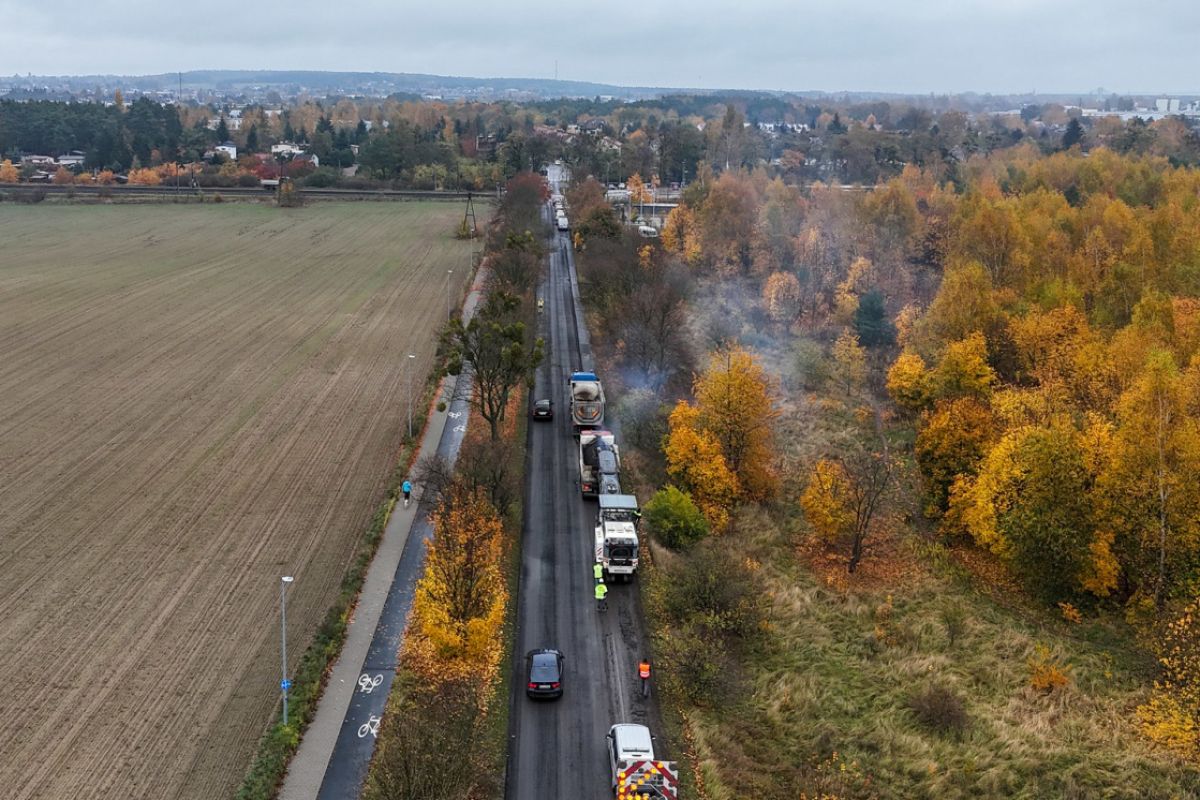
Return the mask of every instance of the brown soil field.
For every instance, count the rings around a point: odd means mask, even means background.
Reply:
[[[469,270],[472,246],[451,235],[464,210],[455,203],[330,203],[289,210],[246,204],[195,206],[49,206],[0,208],[0,720],[0,795],[11,800],[83,798],[230,798],[279,699],[279,576],[297,576],[288,596],[289,662],[294,665],[335,596],[353,549],[383,497],[403,437],[407,394],[406,353],[416,353],[412,385],[419,386],[431,366],[437,330],[446,312],[447,270],[452,268],[455,298]]]

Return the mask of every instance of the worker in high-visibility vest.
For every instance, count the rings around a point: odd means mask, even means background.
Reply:
[[[602,582],[597,583],[595,589],[595,597],[597,601],[599,611],[604,612],[607,606],[606,600],[607,590],[607,586]]]
[[[642,692],[643,697],[648,696],[649,686],[649,681],[651,673],[651,664],[649,658],[643,657],[638,665],[638,673],[641,680]]]
[[[598,582],[602,582],[604,577],[603,573],[604,571],[602,562],[596,562],[593,569],[594,575],[594,579]]]

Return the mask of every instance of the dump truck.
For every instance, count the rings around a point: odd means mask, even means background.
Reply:
[[[605,398],[602,384],[597,376],[590,372],[576,372],[571,374],[568,380],[571,418],[575,435],[579,435],[580,429],[597,428],[603,426],[605,413]]]
[[[599,507],[594,540],[594,558],[602,567],[607,580],[618,578],[625,581],[632,580],[638,568],[639,551],[638,528],[641,515],[636,497],[632,495],[612,494],[600,494],[598,498]]]
[[[611,432],[602,430],[585,430],[580,432],[579,450],[580,489],[583,497],[596,497],[602,494],[616,494],[620,492],[619,477],[619,450],[615,442],[615,437]]]
[[[666,800],[678,800],[678,763],[656,760],[653,748],[653,738],[645,725],[627,723],[612,725],[605,739],[612,779],[612,790],[617,799],[651,797]]]

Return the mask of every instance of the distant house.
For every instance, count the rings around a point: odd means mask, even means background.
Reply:
[[[317,155],[310,153],[300,153],[292,158],[293,163],[310,163],[315,168],[321,166]]]
[[[48,167],[55,166],[56,162],[53,157],[44,155],[26,155],[21,157],[21,163],[41,167]]]
[[[67,154],[59,156],[57,160],[57,165],[68,168],[82,167],[85,160],[85,155],[82,151],[74,150]]]
[[[495,151],[497,144],[496,138],[494,134],[488,134],[484,135],[480,134],[476,136],[476,145],[477,153],[482,155],[491,153]]]
[[[227,141],[217,145],[214,149],[216,153],[224,153],[231,161],[235,161],[237,157],[237,146],[231,141]]]
[[[271,154],[276,157],[281,156],[290,158],[302,154],[304,151],[302,147],[290,142],[281,142],[271,146]]]

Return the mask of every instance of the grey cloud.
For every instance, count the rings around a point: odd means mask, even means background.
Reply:
[[[620,5],[564,0],[417,3],[364,0],[350,5],[263,0],[226,14],[222,6],[185,7],[146,0],[96,0],[86,3],[39,0],[0,0],[0,74],[156,73],[190,69],[242,68],[364,70],[514,77],[550,77],[557,59],[560,77],[623,84],[743,88],[909,91],[1083,91],[1102,85],[1112,89],[1183,92],[1200,90],[1196,77],[1200,59],[1193,41],[1200,28],[1200,5],[1191,0],[1153,0],[1137,4],[1121,0],[856,0],[818,3],[775,0],[694,0]]]

